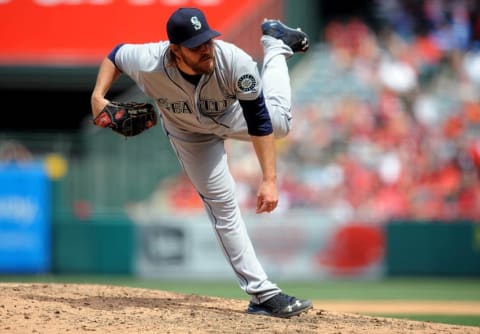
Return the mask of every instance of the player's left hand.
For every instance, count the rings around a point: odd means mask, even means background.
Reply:
[[[91,100],[91,104],[93,117],[95,119],[101,112],[101,111],[111,102],[103,97],[96,96],[92,96]]]
[[[149,103],[139,102],[116,102],[110,101],[104,108],[94,119],[93,123],[98,126],[104,128],[109,127],[114,131],[125,136],[135,136],[152,127],[157,124],[157,114],[153,105]]]
[[[257,203],[256,212],[257,214],[261,213],[270,212],[276,208],[278,204],[278,193],[275,181],[273,182],[263,181],[260,186],[257,196]]]

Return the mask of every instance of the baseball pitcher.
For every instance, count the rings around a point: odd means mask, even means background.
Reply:
[[[156,116],[152,114],[150,107],[141,106],[140,112],[133,107],[121,106],[118,112],[114,103],[105,98],[111,86],[121,74],[127,75],[134,80],[143,93],[154,101],[159,112],[159,120],[183,168],[202,200],[215,232],[220,246],[238,279],[239,285],[252,298],[247,309],[248,313],[288,318],[306,311],[312,307],[312,303],[286,294],[275,284],[269,280],[256,255],[235,197],[234,181],[228,168],[224,140],[229,139],[248,140],[252,142],[260,165],[262,176],[257,195],[257,213],[268,213],[275,209],[278,203],[278,193],[276,183],[276,160],[274,140],[288,135],[292,118],[290,80],[286,60],[295,53],[308,51],[309,45],[308,36],[299,29],[292,29],[277,20],[266,20],[261,24],[264,55],[261,73],[251,57],[235,45],[216,39],[221,34],[210,28],[203,12],[195,8],[180,8],[172,13],[166,25],[168,41],[143,44],[121,44],[115,47],[101,64],[91,99],[94,121],[98,126],[111,128],[120,133],[126,128],[124,135],[136,135],[158,123]]]

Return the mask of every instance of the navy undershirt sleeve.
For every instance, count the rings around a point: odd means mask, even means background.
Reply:
[[[112,50],[107,56],[107,58],[111,60],[116,67],[118,68],[118,66],[116,65],[115,58],[116,54],[118,51],[125,43],[120,43],[122,44],[119,44],[115,47]]]
[[[249,134],[255,136],[263,136],[271,134],[273,131],[273,127],[271,121],[265,102],[264,97],[262,92],[257,99],[249,101],[243,100],[238,100],[243,110],[243,112],[247,125]]]

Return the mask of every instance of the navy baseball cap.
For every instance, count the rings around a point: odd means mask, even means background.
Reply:
[[[170,43],[174,44],[178,44],[188,48],[194,48],[203,44],[213,38],[221,35],[220,33],[210,28],[202,11],[196,8],[179,8],[171,15],[167,23],[167,33]]]

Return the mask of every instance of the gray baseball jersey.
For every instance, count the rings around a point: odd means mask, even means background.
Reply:
[[[276,137],[283,137],[289,132],[291,116],[290,85],[286,58],[292,55],[291,49],[278,40],[269,36],[262,36],[264,51],[262,75],[259,73],[257,65],[250,56],[234,45],[220,40],[215,40],[215,68],[212,74],[202,76],[198,84],[194,85],[185,79],[170,58],[169,42],[141,44],[124,44],[115,51],[113,58],[116,67],[134,80],[142,91],[156,102],[164,128],[183,168],[203,200],[206,211],[214,227],[218,241],[242,288],[252,297],[252,302],[261,303],[278,293],[280,289],[269,280],[257,258],[248,234],[235,197],[235,184],[228,167],[224,143],[225,138],[249,139],[249,129],[239,101],[254,101],[263,93],[266,105]]]
[[[130,76],[144,92],[148,96],[155,100],[160,111],[165,126],[170,133],[177,135],[188,133],[213,134],[224,138],[230,133],[244,132],[246,124],[238,100],[252,100],[257,98],[262,90],[260,76],[256,65],[248,55],[234,45],[220,41],[215,41],[215,54],[216,58],[215,71],[210,75],[203,75],[196,87],[186,80],[172,62],[169,51],[169,42],[154,43],[139,45],[125,45],[120,48],[115,57],[115,63],[122,71]]]

